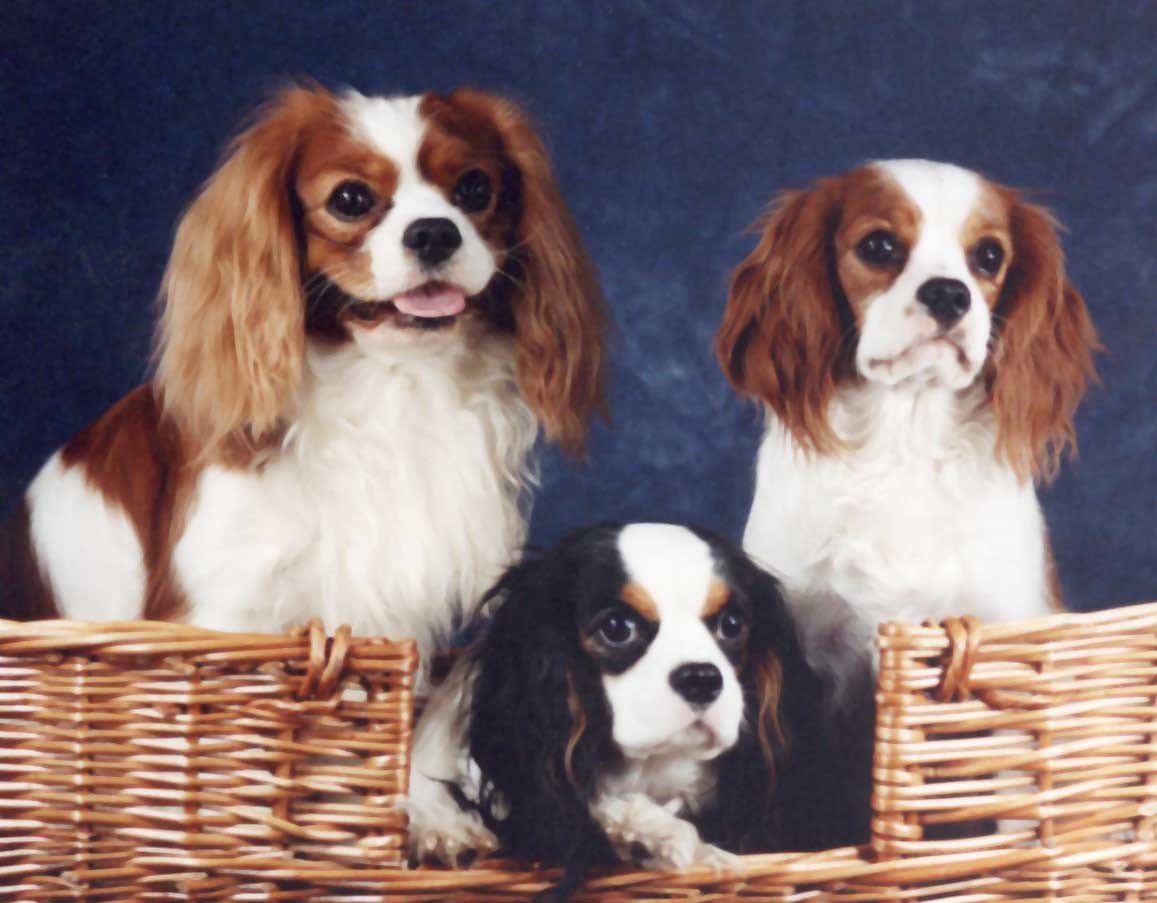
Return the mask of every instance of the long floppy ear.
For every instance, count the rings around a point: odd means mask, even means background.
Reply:
[[[988,389],[996,412],[1000,451],[1021,477],[1047,481],[1053,479],[1066,452],[1075,448],[1074,414],[1089,382],[1097,380],[1092,355],[1103,349],[1082,298],[1068,281],[1054,219],[1046,209],[1027,203],[1011,192],[1013,261],[995,313],[999,341],[988,375]]]
[[[165,414],[175,420],[199,456],[252,451],[276,436],[292,408],[301,382],[304,347],[304,307],[299,243],[291,181],[298,151],[311,124],[335,111],[333,96],[320,88],[290,87],[273,98],[259,113],[254,123],[233,141],[224,160],[180,221],[162,287],[163,312],[158,333],[157,378]]]
[[[504,267],[514,284],[512,308],[515,329],[518,378],[524,398],[543,424],[546,436],[574,454],[583,452],[588,423],[595,415],[606,415],[604,384],[605,303],[594,268],[582,244],[577,227],[554,180],[547,150],[527,117],[514,103],[469,89],[461,89],[450,95],[453,100],[484,106],[502,138],[505,154],[517,169],[517,222],[510,255]]]
[[[753,620],[741,676],[744,688],[746,724],[737,745],[720,757],[717,770],[719,778],[715,808],[701,826],[705,838],[735,852],[824,849],[866,839],[868,809],[856,798],[845,746],[832,733],[830,711],[825,710],[822,681],[808,664],[778,581],[739,551],[721,552],[732,590],[744,596],[751,605]],[[728,546],[721,541],[715,547],[724,551]]]
[[[596,668],[580,650],[570,608],[559,597],[574,571],[558,550],[532,557],[510,570],[491,593],[502,599],[476,652],[477,670],[471,713],[470,752],[482,775],[481,815],[500,838],[504,850],[521,859],[563,863],[567,872],[559,891],[579,883],[591,863],[613,860],[613,854],[589,810],[601,771],[616,760],[617,752],[611,741],[611,715]]]
[[[810,753],[805,707],[818,692],[818,684],[806,663],[777,581],[736,550],[724,564],[733,589],[748,600],[753,614],[747,652],[741,671],[745,700],[745,724],[738,743],[718,760],[719,785],[714,815],[703,827],[707,838],[735,852],[763,852],[785,848],[785,837],[790,836],[791,821],[801,815],[785,807],[784,799],[793,793],[797,776],[796,759]]]
[[[810,190],[783,194],[771,210],[753,228],[762,232],[758,245],[732,274],[726,311],[716,338],[716,355],[733,388],[740,394],[766,403],[804,448],[825,452],[839,446],[826,418],[827,407],[849,356],[843,337],[851,331],[845,304],[835,282],[832,236],[838,222],[841,193],[838,180],[822,180]]]

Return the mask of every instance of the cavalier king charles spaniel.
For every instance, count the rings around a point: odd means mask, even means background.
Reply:
[[[32,483],[8,533],[5,616],[106,620],[160,618],[237,631],[277,631],[315,616],[365,634],[417,637],[427,653],[512,560],[524,537],[526,493],[534,478],[531,453],[539,429],[569,450],[581,450],[587,421],[602,408],[603,302],[595,275],[552,177],[544,146],[516,106],[476,90],[383,99],[296,85],[277,95],[235,141],[180,223],[164,279],[155,380],[138,388],[53,455]]]
[[[416,729],[409,806],[412,857],[461,865],[496,849],[522,859],[564,864],[563,876],[551,899],[565,899],[595,862],[636,861],[653,868],[734,867],[733,853],[824,846],[839,833],[843,810],[833,783],[813,769],[824,732],[817,722],[819,682],[804,660],[776,581],[723,539],[699,529],[652,523],[590,527],[511,568],[492,590],[493,614],[479,641],[462,656],[433,696]]]
[[[758,456],[755,495],[743,542],[747,552],[782,580],[811,664],[828,678],[834,698],[868,698],[876,626],[886,620],[924,621],[971,613],[985,621],[1042,615],[1059,605],[1059,591],[1034,482],[1050,480],[1074,439],[1073,414],[1091,378],[1098,339],[1080,294],[1068,283],[1053,217],[1017,192],[957,166],[919,160],[877,162],[782,197],[765,218],[758,246],[733,274],[727,310],[717,340],[718,358],[735,389],[767,405],[768,425]]]

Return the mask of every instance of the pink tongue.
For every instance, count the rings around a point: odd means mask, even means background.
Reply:
[[[426,287],[396,296],[392,300],[397,309],[402,313],[421,318],[427,318],[451,316],[461,313],[465,307],[465,297],[463,291],[451,286],[440,286],[433,289]]]

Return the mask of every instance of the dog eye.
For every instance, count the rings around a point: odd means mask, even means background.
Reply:
[[[372,191],[365,183],[354,180],[348,180],[341,183],[333,190],[326,203],[327,210],[339,219],[347,221],[355,221],[364,217],[375,207],[377,201]]]
[[[484,171],[475,169],[467,172],[458,179],[453,191],[454,201],[459,207],[468,212],[479,212],[486,209],[489,205],[493,191],[490,178]]]
[[[717,630],[720,636],[726,639],[734,639],[739,637],[743,632],[745,625],[742,619],[732,612],[724,612],[720,618]]]
[[[972,260],[975,270],[982,275],[990,278],[996,276],[999,272],[1004,259],[1004,251],[1000,244],[992,239],[982,239],[974,248],[972,254]]]
[[[620,647],[630,645],[639,637],[639,625],[633,617],[620,612],[616,612],[609,615],[601,621],[596,631],[600,638],[608,645],[614,647]]]
[[[906,252],[902,243],[896,235],[886,230],[876,230],[862,239],[856,248],[856,252],[862,261],[872,266],[889,266],[897,264],[904,260]]]
[[[711,626],[716,636],[725,641],[733,641],[742,637],[748,626],[746,618],[740,610],[731,604],[721,610],[715,617]]]

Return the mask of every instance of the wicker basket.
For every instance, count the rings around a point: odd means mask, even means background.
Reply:
[[[293,637],[218,633],[165,623],[89,624],[51,621],[0,626],[0,901],[139,901],[310,900],[309,885],[328,888],[370,872],[395,872],[404,862],[405,819],[399,806],[407,790],[415,649],[412,644],[350,639],[346,630],[329,639],[316,622]]]
[[[553,873],[497,860],[468,871],[401,869],[405,827],[397,803],[406,786],[414,650],[411,645],[325,636],[315,625],[298,637],[232,636],[161,624],[90,625],[46,622],[0,626],[0,901],[430,901],[522,901],[548,885]],[[745,857],[742,873],[613,871],[593,878],[575,898],[587,901],[832,901],[866,903],[1021,901],[1136,901],[1157,899],[1157,603],[1087,615],[1064,614],[1024,623],[981,626],[967,619],[934,626],[889,625],[882,629],[872,842],[862,849]],[[954,824],[950,841],[925,835]],[[1001,818],[1003,834],[983,830]]]

